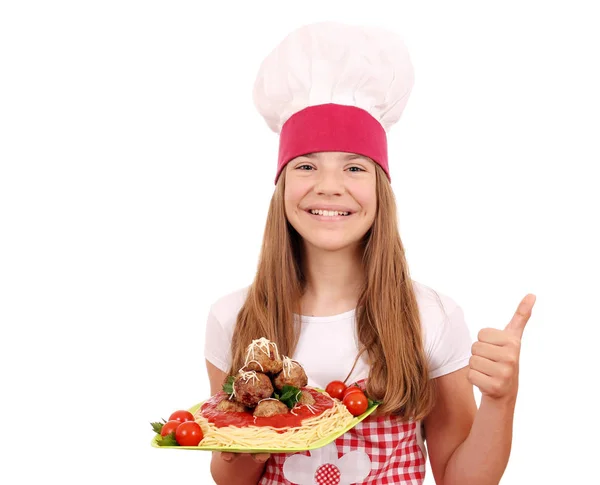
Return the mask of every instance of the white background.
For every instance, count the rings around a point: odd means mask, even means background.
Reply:
[[[209,453],[152,449],[150,422],[197,403],[209,394],[203,358],[204,324],[210,303],[222,295],[252,282],[276,165],[277,139],[254,109],[250,92],[260,60],[291,30],[308,22],[327,20],[375,24],[395,29],[405,37],[416,71],[416,85],[403,117],[389,134],[392,177],[399,208],[401,232],[413,278],[451,296],[463,307],[474,337],[485,326],[504,328],[524,294],[535,293],[538,299],[523,340],[520,393],[516,412],[513,453],[501,484],[597,483],[597,402],[590,397],[598,382],[598,207],[600,78],[598,18],[589,2],[280,1],[276,2],[195,2],[155,1],[49,2],[5,1],[0,8],[0,183],[1,461],[6,483],[121,484],[212,483],[208,469]],[[435,483],[429,469],[426,485]]]

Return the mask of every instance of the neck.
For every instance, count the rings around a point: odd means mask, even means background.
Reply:
[[[301,300],[302,314],[314,316],[330,316],[348,311],[356,307],[364,282],[364,272],[362,264],[362,247],[352,247],[337,251],[325,251],[306,245],[304,249],[304,271],[306,279],[306,286]]]

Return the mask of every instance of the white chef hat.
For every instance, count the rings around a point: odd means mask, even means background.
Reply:
[[[357,153],[369,157],[381,166],[389,177],[386,133],[400,118],[408,100],[414,81],[413,67],[406,47],[400,35],[382,29],[329,22],[320,22],[304,26],[290,33],[262,62],[255,82],[253,95],[255,106],[273,131],[280,134],[278,163],[275,182],[286,164],[297,156],[320,151],[339,151]]]

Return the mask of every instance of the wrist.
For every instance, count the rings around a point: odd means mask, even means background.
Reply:
[[[488,396],[484,394],[481,398],[481,403],[480,407],[491,407],[495,408],[499,410],[514,411],[516,404],[517,395],[504,396],[499,398]]]

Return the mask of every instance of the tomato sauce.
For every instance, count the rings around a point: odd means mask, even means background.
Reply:
[[[332,408],[334,404],[331,398],[315,390],[306,388],[315,399],[315,403],[311,405],[313,412],[306,405],[296,406],[293,410],[296,415],[290,412],[269,417],[254,417],[250,412],[225,412],[217,410],[216,407],[222,400],[228,399],[228,395],[224,392],[220,392],[208,400],[201,406],[201,415],[217,427],[224,427],[232,425],[237,427],[258,426],[270,426],[276,428],[284,428],[297,427],[301,426],[304,419],[318,416],[328,409]]]

